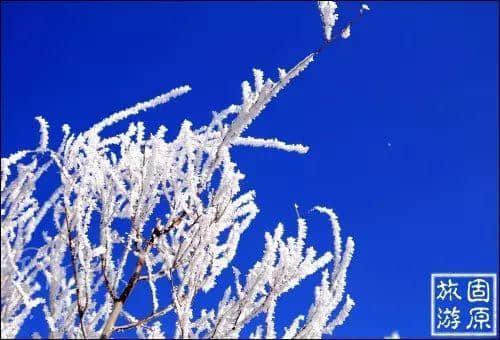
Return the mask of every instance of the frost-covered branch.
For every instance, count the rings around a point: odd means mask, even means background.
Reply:
[[[322,207],[315,209],[329,216],[333,234],[333,251],[318,255],[314,248],[306,247],[307,223],[298,215],[298,236],[282,239],[286,228],[280,222],[272,234],[265,233],[265,248],[261,259],[255,263],[244,277],[234,267],[235,285],[227,289],[216,309],[193,311],[193,302],[200,292],[207,292],[216,286],[219,277],[235,257],[241,237],[259,212],[253,189],[242,193],[241,182],[245,177],[232,158],[232,148],[238,146],[263,147],[306,154],[308,147],[300,144],[290,144],[274,138],[267,139],[243,135],[270,102],[311,64],[317,55],[338,36],[348,38],[353,22],[338,32],[334,32],[337,5],[332,2],[319,2],[319,7],[325,31],[325,44],[288,69],[278,68],[277,79],[265,79],[262,70],[253,69],[253,86],[248,80],[242,83],[241,102],[214,113],[210,123],[196,129],[190,121],[184,121],[177,136],[166,141],[167,128],[161,125],[156,132],[147,133],[143,122],[131,122],[125,131],[106,137],[101,134],[107,127],[171,100],[190,91],[190,86],[186,85],[108,116],[81,133],[74,133],[66,123],[62,128],[64,136],[57,148],[51,148],[48,122],[41,116],[36,117],[40,125],[40,143],[32,150],[23,150],[1,159],[1,241],[2,293],[1,330],[4,337],[15,337],[24,321],[38,304],[42,306],[51,338],[110,338],[115,331],[135,329],[139,337],[150,338],[165,337],[160,317],[170,312],[175,313],[176,322],[173,336],[177,338],[235,338],[256,316],[265,315],[265,324],[256,327],[252,337],[316,338],[332,332],[345,321],[355,303],[345,292],[347,272],[354,249],[352,237],[342,242],[338,220],[332,210]],[[323,269],[321,283],[315,288],[315,299],[308,312],[296,317],[284,331],[277,330],[274,320],[279,298],[298,285],[301,280]],[[139,283],[151,291],[151,308],[148,316],[141,319],[123,308]],[[34,194],[40,178],[51,166],[59,175],[59,186],[41,207]],[[36,228],[43,228],[43,245],[28,258],[26,253]],[[160,308],[160,297],[166,295],[172,300],[166,308]],[[48,287],[43,296],[38,282],[43,274]],[[120,316],[128,319],[128,324],[117,325]],[[361,15],[370,8],[362,6]],[[130,270],[126,263],[135,263]]]

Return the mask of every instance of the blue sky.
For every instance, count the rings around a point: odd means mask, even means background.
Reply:
[[[280,220],[292,235],[296,232],[294,202],[298,203],[304,216],[309,220],[309,242],[322,252],[333,248],[327,219],[307,211],[317,204],[329,206],[339,215],[344,236],[353,235],[357,250],[349,272],[347,290],[357,302],[347,322],[337,330],[336,336],[384,336],[396,329],[404,336],[428,336],[430,315],[430,275],[435,272],[497,272],[498,230],[498,2],[368,2],[372,10],[352,31],[352,36],[329,47],[296,82],[286,89],[252,125],[247,134],[258,137],[276,137],[290,142],[307,144],[311,149],[305,156],[272,150],[236,148],[233,154],[246,178],[243,189],[256,189],[260,214],[243,237],[234,264],[244,272],[260,257],[264,231],[273,229]],[[262,68],[267,76],[277,77],[276,67],[289,68],[322,43],[322,30],[316,6],[308,2],[214,2],[210,3],[60,2],[1,2],[1,156],[5,156],[20,149],[35,147],[38,141],[38,127],[33,118],[41,113],[50,123],[52,142],[61,140],[60,126],[68,122],[74,131],[83,131],[106,115],[187,83],[194,91],[140,117],[152,131],[160,124],[168,126],[170,139],[177,134],[181,120],[190,119],[197,127],[208,122],[212,112],[240,102],[240,82],[252,78],[252,67]],[[303,282],[303,287],[286,295],[277,309],[278,331],[300,313],[306,313],[320,276],[315,276]],[[47,330],[40,308],[19,334],[26,337],[36,330]],[[358,13],[359,2],[339,3],[340,25]],[[197,301],[213,304],[233,277],[228,269],[218,289]],[[129,301],[133,305],[142,303],[147,294],[137,289]],[[50,175],[39,195],[47,195],[56,176]]]

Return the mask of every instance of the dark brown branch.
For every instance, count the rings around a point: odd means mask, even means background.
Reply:
[[[186,216],[186,212],[182,211],[180,215],[173,220],[165,229],[161,230],[155,227],[144,249],[140,253],[133,273],[123,291],[115,302],[113,306],[112,312],[107,321],[104,327],[101,339],[105,339],[109,338],[113,331],[115,323],[122,309],[125,302],[138,281],[143,267],[145,263],[145,257],[149,252],[158,238],[162,235],[166,234],[181,223],[183,218]]]
[[[137,282],[143,266],[145,262],[144,256],[150,251],[154,244],[157,239],[162,235],[166,234],[175,227],[180,224],[186,213],[183,211],[177,218],[173,220],[171,224],[166,228],[162,230],[158,229],[158,227],[155,227],[147,244],[145,248],[141,253],[137,262],[135,271],[132,276],[129,280],[127,285],[122,293],[119,298],[120,301],[125,302],[129,295],[131,291]]]
[[[155,280],[160,278],[168,274],[167,273],[165,270],[161,270],[157,272],[150,275],[155,278]],[[150,280],[149,275],[143,275],[138,278],[138,281]]]
[[[137,327],[154,319],[163,315],[167,313],[174,308],[170,305],[166,307],[155,313],[153,313],[147,317],[134,323],[129,324],[125,325],[122,325],[114,327],[113,331],[124,331],[132,328]]]
[[[180,224],[182,220],[186,213],[183,211],[180,216],[173,220],[171,224],[166,228],[162,230],[158,229],[158,227],[155,227],[147,244],[145,248],[141,253],[137,262],[136,267],[133,274],[130,278],[127,285],[124,290],[120,295],[119,300],[124,303],[128,297],[130,293],[136,284],[145,262],[144,256],[150,251],[154,244],[154,243],[161,235],[166,234],[175,227]]]
[[[82,332],[83,337],[87,340],[87,337],[83,322],[83,317],[88,305],[88,296],[86,291],[86,303],[84,307],[80,304],[80,290],[77,272],[77,268],[74,250],[73,245],[72,246],[73,241],[71,237],[71,232],[69,224],[68,215],[68,211],[65,205],[65,217],[66,227],[68,235],[68,244],[70,251],[71,259],[76,287],[77,301],[78,312],[80,321],[80,325]]]
[[[101,262],[101,267],[103,274],[105,285],[106,287],[108,292],[113,300],[114,301],[116,301],[118,298],[112,288],[109,280],[106,273],[106,262],[103,255],[100,256]]]

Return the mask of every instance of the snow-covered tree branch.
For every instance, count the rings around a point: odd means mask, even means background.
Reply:
[[[208,125],[197,128],[188,121],[183,122],[177,137],[168,143],[165,138],[168,129],[163,126],[147,137],[144,122],[132,122],[124,132],[108,137],[101,134],[107,127],[188,93],[192,89],[186,85],[111,115],[82,133],[72,132],[68,125],[63,126],[64,137],[57,148],[52,149],[49,137],[49,125],[43,117],[36,117],[40,125],[40,144],[34,149],[21,151],[1,159],[1,331],[5,338],[15,337],[23,323],[35,308],[42,308],[48,325],[50,338],[110,338],[116,332],[135,329],[140,338],[174,337],[179,338],[237,338],[247,324],[261,314],[265,315],[265,324],[257,326],[252,337],[317,338],[331,333],[346,320],[355,303],[345,291],[347,271],[354,251],[354,240],[349,237],[343,242],[337,217],[330,208],[318,207],[314,209],[330,218],[333,237],[332,253],[318,254],[313,247],[306,248],[307,222],[298,213],[297,236],[283,239],[285,225],[279,224],[273,234],[265,233],[265,248],[261,259],[254,264],[244,277],[234,266],[235,284],[228,288],[216,309],[202,310],[198,318],[193,311],[193,300],[201,292],[209,292],[217,283],[217,279],[235,257],[240,239],[259,211],[254,201],[255,191],[241,192],[240,182],[245,178],[230,155],[232,147],[241,146],[274,148],[290,152],[307,153],[308,146],[243,135],[249,126],[275,97],[310,65],[326,45],[330,44],[336,36],[349,37],[352,22],[336,34],[332,33],[338,16],[335,1],[318,3],[324,28],[325,44],[286,71],[280,67],[277,80],[265,79],[262,70],[253,69],[253,85],[248,81],[242,82],[242,101],[214,114]],[[298,285],[301,280],[320,270],[323,275],[310,308],[283,330],[276,329],[274,322],[275,310],[281,296]],[[146,284],[151,292],[151,310],[146,318],[138,318],[125,304],[138,284]],[[60,184],[47,201],[40,205],[34,193],[45,172],[51,167],[59,173]],[[160,319],[168,312],[176,315],[175,333],[167,335]],[[34,250],[29,245],[36,228],[43,228],[44,245]],[[38,280],[43,275],[48,287],[44,294]],[[126,221],[127,233],[116,227],[116,223]],[[160,296],[169,296],[171,301],[162,306]],[[99,235],[97,243],[90,239],[91,231]],[[129,260],[135,263],[131,272],[125,269]],[[52,222],[40,222],[50,213]],[[104,298],[98,296],[104,290]]]

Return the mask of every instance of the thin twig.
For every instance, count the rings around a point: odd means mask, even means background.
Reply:
[[[122,325],[114,327],[113,331],[124,331],[132,328],[137,327],[152,320],[153,319],[161,316],[167,313],[173,309],[173,305],[170,305],[154,313],[145,318],[134,323],[131,323],[126,325]]]
[[[65,217],[66,225],[68,236],[68,243],[70,250],[72,266],[73,266],[74,277],[76,286],[77,302],[78,312],[80,320],[80,325],[82,332],[83,337],[87,340],[87,335],[84,326],[83,321],[83,317],[88,305],[88,295],[86,300],[87,300],[85,307],[82,307],[80,301],[80,290],[77,272],[77,268],[76,263],[74,251],[72,243],[71,233],[69,224],[67,207],[64,205],[65,213]]]
[[[147,253],[149,253],[155,242],[160,236],[167,233],[181,223],[182,219],[186,216],[186,212],[184,210],[177,218],[173,220],[169,226],[163,230],[158,229],[158,227],[155,227],[146,245],[140,253],[133,273],[123,291],[113,305],[112,311],[104,327],[101,337],[103,339],[109,338],[114,329],[114,325],[121,311],[125,302],[138,281],[145,262],[145,257]]]
[[[332,44],[332,42],[342,35],[342,33],[347,27],[352,26],[358,23],[363,15],[364,12],[360,12],[360,14],[358,14],[357,18],[350,21],[349,22],[345,27],[345,28],[340,31],[340,33],[337,33],[332,36],[330,40],[328,40],[324,39],[324,41],[319,48],[314,51],[315,56],[320,54],[325,48]]]
[[[100,256],[101,260],[101,266],[106,287],[108,292],[113,300],[114,301],[116,301],[118,298],[112,288],[109,280],[106,273],[106,262],[103,254]]]

